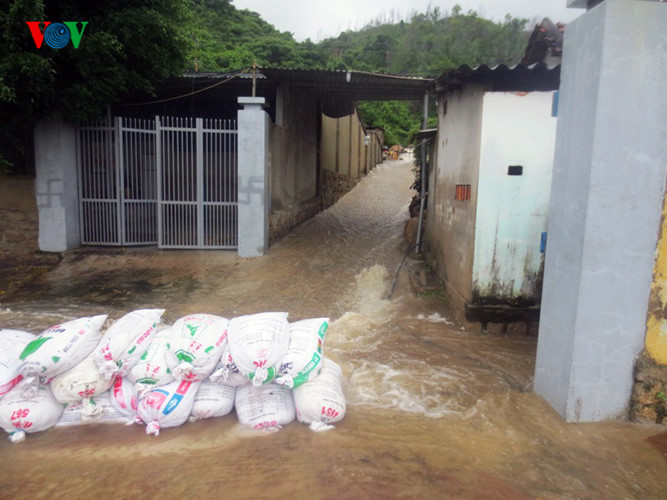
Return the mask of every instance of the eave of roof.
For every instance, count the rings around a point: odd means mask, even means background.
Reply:
[[[529,64],[520,64],[509,66],[503,64],[495,65],[481,65],[473,68],[467,65],[462,65],[457,68],[446,71],[434,80],[428,89],[432,92],[439,93],[460,89],[462,85],[471,83],[486,85],[493,91],[539,91],[558,90],[560,82],[560,64],[548,65],[541,63]]]

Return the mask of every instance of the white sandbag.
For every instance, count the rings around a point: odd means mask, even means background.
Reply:
[[[290,388],[295,388],[316,376],[320,371],[323,353],[323,346],[329,318],[304,319],[290,324],[290,340],[287,352],[279,364],[278,375],[275,382]]]
[[[152,390],[138,402],[137,413],[141,420],[147,424],[146,433],[158,436],[160,429],[179,426],[186,422],[191,412],[195,396],[201,382],[180,381],[175,380],[170,383]]]
[[[112,324],[103,335],[100,343],[95,350],[95,360],[101,372],[106,379],[110,380],[117,376],[124,377],[138,361],[157,331],[164,309],[143,309],[130,312]]]
[[[234,387],[212,381],[210,379],[202,382],[195,396],[190,418],[191,421],[208,418],[221,417],[228,414],[233,410],[236,390],[236,387]]]
[[[36,390],[40,377],[47,380],[72,368],[81,362],[94,350],[101,338],[101,329],[108,315],[99,315],[92,317],[85,317],[63,323],[52,327],[44,331],[26,346],[20,356],[22,362],[18,371],[24,378],[19,385],[24,392],[24,396],[29,396]]]
[[[68,404],[56,424],[56,427],[62,427],[75,426],[89,424],[124,424],[128,420],[112,406],[109,392],[105,392],[96,396],[96,397],[78,401]]]
[[[124,377],[116,377],[112,388],[110,391],[110,400],[111,404],[126,420],[125,424],[131,424],[137,422],[141,422],[137,415],[137,409],[138,399],[135,385],[131,381]]]
[[[50,389],[45,386],[38,386],[31,397],[25,397],[20,388],[16,388],[5,395],[0,402],[0,425],[9,435],[9,439],[14,443],[25,440],[25,433],[31,433],[45,430],[55,425],[63,412],[64,406],[55,400]]]
[[[346,411],[346,403],[341,382],[342,375],[340,367],[332,360],[325,358],[318,376],[293,390],[293,394],[298,421],[310,425],[311,430],[318,431],[332,429],[331,424],[343,419]]]
[[[223,351],[221,359],[215,371],[210,375],[209,379],[215,382],[219,382],[229,386],[237,387],[243,385],[249,384],[250,380],[239,371],[229,351],[229,345]]]
[[[5,329],[0,330],[0,331],[0,398],[6,394],[22,380],[23,376],[19,374],[19,369],[21,362],[20,356],[29,342],[35,339],[35,335],[24,331]]]
[[[295,408],[291,392],[288,388],[271,383],[260,386],[248,385],[238,387],[236,391],[235,406],[237,415],[241,424],[268,431],[275,431],[295,420]]]
[[[54,377],[49,384],[55,398],[61,403],[66,404],[90,398],[108,391],[114,381],[105,379],[101,374],[95,359],[95,353],[93,352],[86,357],[83,361],[74,367]]]
[[[169,369],[166,359],[166,354],[170,338],[170,327],[160,329],[151,341],[147,349],[143,354],[140,359],[131,369],[127,376],[128,380],[135,384],[138,398],[140,398],[155,387],[165,385],[174,380],[174,376]]]
[[[177,380],[201,381],[206,379],[215,369],[227,344],[227,329],[229,320],[219,316],[208,314],[193,314],[179,319],[171,327],[169,346],[166,355],[166,360],[171,371]]]
[[[277,371],[277,365],[286,354],[289,344],[289,324],[287,320],[288,313],[283,312],[269,312],[232,318],[229,325],[229,346],[231,355],[240,372],[250,379],[255,387],[274,379]]]

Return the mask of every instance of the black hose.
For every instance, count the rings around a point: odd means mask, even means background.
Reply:
[[[421,243],[416,243],[409,247],[405,253],[396,271],[395,277],[389,293],[387,299],[387,300],[391,300],[394,290],[398,280],[400,271],[407,257],[412,250],[417,247]]]

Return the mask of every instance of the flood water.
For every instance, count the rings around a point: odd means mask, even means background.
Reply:
[[[163,430],[158,437],[146,435],[143,426],[94,425],[54,429],[29,435],[23,443],[0,442],[0,498],[63,498],[471,498],[512,499],[531,498],[667,498],[667,474],[665,426],[647,423],[612,422],[592,424],[567,424],[531,389],[537,340],[533,335],[492,335],[457,323],[441,297],[415,297],[404,268],[391,301],[386,299],[405,248],[402,235],[411,194],[412,173],[410,161],[388,161],[376,169],[336,205],[272,246],[269,256],[258,259],[240,259],[232,252],[164,251],[149,249],[75,251],[65,256],[62,263],[5,299],[0,308],[0,327],[38,331],[65,319],[104,312],[115,318],[141,307],[165,307],[167,324],[188,313],[205,312],[229,317],[263,311],[288,311],[292,320],[324,316],[332,318],[324,353],[342,365],[348,408],[346,417],[331,432],[315,433],[295,422],[274,433],[262,433],[241,427],[234,414]]]

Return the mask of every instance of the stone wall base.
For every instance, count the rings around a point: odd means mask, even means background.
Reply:
[[[301,203],[297,206],[289,207],[285,209],[272,211],[270,216],[269,237],[271,241],[275,241],[290,232],[290,230],[314,216],[321,211],[321,201],[319,197],[314,197]]]
[[[665,415],[667,402],[663,398],[667,397],[667,366],[658,364],[644,352],[637,360],[634,371],[634,381],[629,416],[631,420],[638,420],[647,419],[652,421],[661,423],[663,417],[667,423],[667,416]],[[662,399],[658,397],[662,392]]]
[[[326,169],[321,169],[321,190],[322,208],[323,210],[333,205],[356,185],[361,180],[349,176],[333,172]]]

